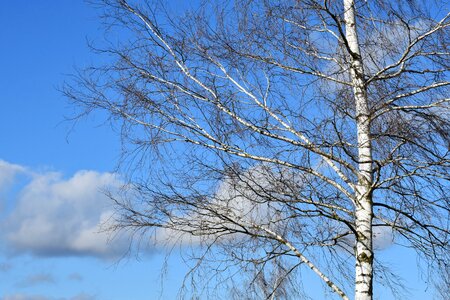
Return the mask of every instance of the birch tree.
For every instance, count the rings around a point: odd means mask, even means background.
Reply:
[[[213,293],[219,287],[237,288],[243,273],[248,272],[253,280],[244,281],[260,290],[247,289],[250,298],[293,299],[303,294],[299,279],[304,269],[321,279],[325,287],[343,299],[372,300],[374,281],[396,289],[400,283],[384,263],[377,258],[374,243],[377,233],[388,232],[392,238],[391,243],[410,248],[434,270],[439,270],[445,277],[449,267],[449,172],[450,168],[449,39],[450,16],[447,1],[359,1],[355,0],[257,1],[205,1],[172,7],[168,3],[116,0],[101,1],[109,39],[107,46],[95,49],[107,62],[81,71],[65,86],[64,93],[86,113],[99,109],[107,112],[113,125],[119,124],[124,147],[123,156],[130,183],[122,196],[112,196],[117,206],[117,219],[111,229],[149,233],[157,243],[194,243],[195,264],[188,275],[194,288],[189,291],[193,299],[201,290]],[[195,281],[199,274],[215,278],[216,284]]]

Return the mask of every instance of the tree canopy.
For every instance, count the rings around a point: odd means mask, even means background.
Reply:
[[[299,269],[311,269],[329,289],[344,299],[373,299],[372,279],[395,290],[402,284],[390,268],[375,255],[380,239],[414,249],[440,276],[431,278],[448,291],[450,211],[449,188],[450,173],[449,36],[450,15],[447,1],[352,1],[268,1],[200,1],[175,7],[156,1],[101,0],[109,40],[105,46],[94,49],[109,58],[106,63],[79,72],[65,87],[64,93],[87,113],[97,108],[108,112],[112,124],[119,124],[124,146],[124,171],[131,181],[123,195],[111,195],[118,207],[114,229],[150,232],[159,243],[193,243],[196,264],[188,275],[194,283],[190,296],[214,293],[215,286],[228,285],[235,298],[293,299],[303,295]],[[195,280],[207,268],[216,285]],[[242,278],[243,274],[249,276],[242,290],[235,278]]]

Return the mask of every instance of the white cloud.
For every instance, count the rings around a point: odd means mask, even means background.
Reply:
[[[200,209],[188,215],[182,215],[179,219],[173,218],[175,225],[168,223],[168,227],[172,226],[183,231],[166,228],[156,230],[153,241],[157,245],[187,245],[194,246],[199,244],[203,241],[215,240],[221,233],[221,227],[231,229],[241,229],[233,222],[241,222],[246,225],[253,224],[259,224],[268,227],[279,225],[282,220],[277,209],[280,205],[275,202],[271,201],[280,187],[276,186],[280,180],[280,176],[284,176],[284,182],[289,181],[293,184],[301,184],[301,178],[285,170],[275,170],[264,164],[259,164],[244,171],[224,179],[218,186],[214,196],[208,206],[212,210]],[[226,235],[221,239],[234,238],[245,238],[236,234],[232,237]],[[219,215],[227,216],[231,219],[218,217]],[[186,232],[195,232],[194,236]]]
[[[31,173],[31,181],[19,192],[15,206],[12,211],[1,224],[3,229],[2,237],[10,253],[30,253],[42,256],[89,255],[100,257],[112,257],[125,254],[128,248],[128,241],[123,237],[119,237],[110,242],[108,233],[102,232],[100,226],[110,218],[113,214],[112,204],[109,198],[103,193],[103,189],[113,190],[119,188],[122,184],[115,174],[109,173],[101,173],[93,171],[79,171],[68,179],[63,178],[61,174],[56,172],[38,173]],[[22,170],[24,167],[16,166],[12,170]]]
[[[373,241],[373,248],[378,251],[383,250],[393,245],[394,241],[394,234],[391,227],[387,226],[374,226],[372,230]],[[354,234],[350,236],[346,236],[340,239],[340,245],[344,248],[351,252],[354,244],[355,240]]]
[[[23,167],[19,165],[9,163],[5,161],[1,160],[0,161],[0,191],[4,190],[6,188],[12,184],[14,179],[18,174],[26,172],[26,168]]]
[[[278,213],[279,204],[268,201],[274,196],[281,200],[283,196],[277,195],[277,191],[284,190],[284,186],[277,186],[277,182],[282,181],[292,187],[296,187],[300,189],[305,179],[296,174],[283,169],[279,170],[275,170],[264,164],[259,164],[243,172],[236,178],[231,177],[223,180],[218,187],[213,201],[209,206],[215,206],[214,210],[230,217],[235,220],[248,224],[260,224],[267,228],[279,226],[283,221],[283,216]],[[189,234],[168,229],[157,230],[155,242],[165,241],[166,244],[173,244],[176,240],[177,244],[192,245],[199,244],[202,238],[197,236],[193,236]],[[391,228],[387,226],[373,226],[373,242],[375,250],[382,250],[391,246],[394,240],[394,236]],[[236,225],[225,220],[211,215],[209,212],[205,211],[193,216],[188,217],[192,224],[196,222],[198,228],[200,224],[204,223],[208,224],[214,228],[216,224],[221,224],[228,228],[234,228]],[[340,245],[349,249],[353,248],[354,240],[354,236],[345,236],[341,241]],[[323,224],[330,229],[342,228],[341,224],[330,220],[330,223]],[[188,226],[184,226],[186,231],[193,230]],[[213,234],[209,238],[213,239],[217,236]],[[341,230],[345,231],[348,229],[344,228]],[[279,179],[283,176],[282,180]]]
[[[260,164],[248,170],[240,175],[238,179],[230,178],[225,180],[220,184],[216,194],[216,205],[224,207],[220,209],[229,211],[238,218],[247,222],[261,224],[266,223],[274,218],[274,209],[269,207],[266,194],[268,190],[274,190],[274,181],[278,179],[279,175],[275,173],[267,166]]]
[[[129,236],[124,234],[111,238],[110,233],[101,231],[101,225],[112,221],[113,213],[112,201],[101,190],[112,190],[120,188],[122,183],[116,174],[91,171],[80,171],[69,178],[63,178],[62,174],[55,172],[38,173],[29,171],[24,167],[0,161],[0,165],[11,174],[15,172],[25,172],[30,176],[30,180],[18,194],[16,203],[9,215],[0,224],[3,229],[0,237],[8,252],[15,254],[28,253],[40,256],[93,256],[103,258],[113,258],[126,254],[129,249]],[[280,188],[275,186],[282,171],[275,172],[264,165],[258,165],[241,173],[239,178],[227,178],[219,184],[212,205],[216,205],[216,209],[246,223],[265,224],[270,227],[277,222],[277,210],[270,201],[266,201],[264,194],[267,190],[275,191]],[[151,241],[157,246],[190,245],[196,245],[208,237],[200,237],[168,229],[158,229]],[[234,225],[209,214],[200,212],[191,216],[190,222],[200,222],[195,227],[201,224],[222,224],[230,228]],[[378,231],[374,228],[376,248],[384,248],[390,245],[391,235],[384,230]],[[294,185],[301,185],[301,178],[292,175],[290,179]],[[186,230],[192,229],[186,223]],[[208,238],[214,238],[214,232]],[[284,171],[283,176],[290,175]]]
[[[393,232],[391,227],[385,226],[377,226],[373,227],[373,241],[374,249],[377,250],[382,250],[392,245],[394,241],[394,237]]]

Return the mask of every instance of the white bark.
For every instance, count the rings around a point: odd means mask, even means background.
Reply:
[[[342,0],[339,5],[324,1],[297,1],[293,10],[291,3],[255,3],[236,0],[236,6],[217,10],[217,16],[209,15],[209,3],[200,14],[167,15],[149,0],[148,6],[134,6],[125,0],[103,0],[106,6],[105,16],[137,34],[127,42],[103,51],[116,56],[116,60],[103,66],[90,68],[63,91],[67,97],[89,112],[94,108],[108,111],[114,121],[123,126],[124,162],[132,155],[131,167],[149,179],[130,183],[130,193],[113,200],[118,206],[118,224],[112,229],[167,230],[182,237],[191,234],[206,246],[205,255],[215,256],[212,245],[219,246],[225,259],[214,261],[225,267],[210,269],[218,273],[239,267],[245,270],[276,273],[266,263],[280,259],[280,264],[296,256],[302,266],[307,266],[344,300],[350,293],[341,284],[349,276],[340,276],[355,268],[355,300],[372,299],[373,259],[372,221],[376,218],[377,225],[391,228],[433,265],[443,269],[448,261],[448,198],[445,192],[449,175],[448,128],[447,67],[448,56],[446,28],[450,28],[450,13],[439,21],[422,17],[421,9],[413,10],[386,6],[377,0],[363,7],[354,0]],[[282,279],[295,275],[284,271],[283,278],[274,281],[273,291],[290,286],[293,295],[303,287],[293,280],[286,284]],[[355,236],[355,266],[347,264],[349,260],[336,249],[343,248],[346,252],[350,234]],[[270,176],[250,176],[249,172],[260,166],[269,166]],[[222,195],[215,189],[229,182],[230,193]],[[308,253],[323,254],[324,259],[310,260]],[[372,193],[377,189],[383,198],[373,200]],[[198,258],[198,265],[189,272],[195,273],[204,258]],[[275,212],[261,214],[259,206]],[[358,37],[358,29],[363,29],[368,33]],[[134,159],[134,153],[142,153],[142,159]],[[140,179],[132,173],[129,180]]]
[[[356,192],[356,196],[355,221],[357,234],[355,252],[356,263],[355,268],[355,300],[372,300],[373,262],[372,235],[372,197],[371,193],[372,179],[372,154],[370,134],[370,125],[368,101],[364,79],[364,73],[356,28],[354,0],[344,0],[345,19],[346,29],[346,38],[352,62],[350,72],[351,70],[356,109],[356,114],[359,164],[358,185]]]
[[[337,286],[334,282],[323,273],[307,258],[295,247],[288,241],[278,234],[266,228],[256,224],[253,224],[253,226],[259,229],[264,231],[272,236],[277,240],[286,246],[304,263],[322,279],[328,286],[344,300],[349,300],[349,299],[343,290]]]

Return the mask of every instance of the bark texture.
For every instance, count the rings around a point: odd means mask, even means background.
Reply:
[[[112,122],[119,127],[123,143],[122,169],[130,182],[119,195],[112,195],[118,215],[110,230],[131,230],[160,244],[196,246],[189,249],[191,270],[186,276],[189,287],[182,291],[191,298],[266,299],[281,300],[307,298],[308,288],[301,285],[303,268],[323,282],[326,289],[343,299],[373,299],[373,281],[392,291],[393,298],[404,299],[396,293],[403,284],[381,255],[374,259],[385,243],[413,248],[420,258],[429,263],[430,270],[441,272],[445,287],[450,263],[450,199],[447,192],[450,179],[450,110],[449,87],[450,55],[449,42],[450,13],[439,11],[442,1],[339,0],[228,1],[191,1],[192,8],[181,9],[170,1],[142,0],[97,0],[104,4],[104,22],[110,25],[112,41],[119,39],[111,29],[124,28],[123,43],[107,45],[97,52],[112,58],[80,73],[64,90],[65,95],[82,108],[80,117],[96,109],[106,111]],[[230,297],[218,294],[226,289],[233,291]]]
[[[373,208],[371,187],[372,189],[372,152],[370,132],[370,113],[366,88],[364,80],[364,72],[361,54],[359,46],[355,15],[355,4],[353,0],[344,0],[344,14],[346,30],[346,37],[351,58],[351,76],[353,87],[355,105],[358,146],[358,155],[359,165],[358,184],[355,192],[356,196],[355,211],[356,238],[355,253],[356,264],[355,267],[355,300],[368,300],[372,299],[373,291],[373,261],[372,222]]]

